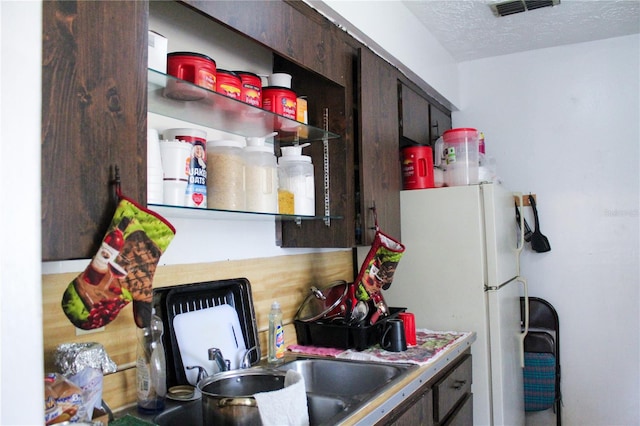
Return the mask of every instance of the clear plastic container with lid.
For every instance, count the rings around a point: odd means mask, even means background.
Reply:
[[[207,142],[207,155],[209,168],[207,176],[207,204],[209,208],[225,210],[237,210],[244,211],[246,208],[245,197],[245,181],[244,177],[245,167],[244,153],[243,152],[244,143],[236,140],[213,140]]]
[[[247,137],[247,145],[244,149],[245,171],[246,210],[252,212],[278,213],[278,191],[277,160],[274,154],[273,144],[265,144],[265,139],[275,135],[278,133],[273,133],[263,137]]]
[[[444,175],[444,179],[447,186],[456,186],[474,184],[478,183],[479,172],[478,168],[479,154],[479,149],[478,144],[479,136],[478,131],[474,128],[456,128],[445,131],[442,135],[444,144],[444,150],[446,161],[446,169]]]
[[[315,216],[315,193],[314,168],[310,156],[301,155],[302,149],[310,144],[299,145],[286,147],[281,147],[282,155],[278,161],[278,195],[279,213],[284,214],[292,214],[306,216]]]

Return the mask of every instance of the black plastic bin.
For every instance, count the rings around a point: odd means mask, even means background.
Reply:
[[[298,344],[308,346],[314,346],[345,349],[354,349],[361,351],[379,343],[383,333],[385,322],[392,318],[397,318],[399,313],[406,311],[406,308],[396,308],[390,307],[390,315],[379,320],[374,325],[352,326],[348,326],[341,324],[332,323],[328,321],[320,321],[306,322],[298,320],[294,320]]]

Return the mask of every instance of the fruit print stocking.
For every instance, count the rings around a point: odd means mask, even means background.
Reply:
[[[133,301],[134,317],[137,327],[142,328],[149,325],[151,317],[152,289],[152,282],[159,259],[175,235],[175,228],[161,216],[139,205],[131,199],[121,197],[107,233],[103,240],[100,248],[87,268],[69,284],[62,298],[62,308],[67,317],[76,327],[87,330],[103,327],[114,320],[124,306]]]

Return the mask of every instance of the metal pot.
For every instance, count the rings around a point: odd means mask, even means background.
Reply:
[[[197,385],[202,394],[203,424],[228,425],[261,425],[260,415],[254,395],[255,393],[273,391],[283,389],[286,371],[252,368],[253,369],[233,370],[213,375],[200,381]]]

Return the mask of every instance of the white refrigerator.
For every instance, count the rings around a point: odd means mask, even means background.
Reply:
[[[520,316],[520,296],[526,296],[526,281],[520,277],[519,264],[521,234],[515,219],[514,195],[500,184],[486,184],[406,191],[401,191],[401,240],[406,250],[398,265],[392,284],[383,294],[388,306],[403,307],[415,314],[417,327],[440,331],[473,331],[478,335],[472,347],[473,391],[474,425],[524,425],[524,397],[521,359],[523,355]]]

